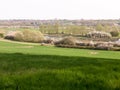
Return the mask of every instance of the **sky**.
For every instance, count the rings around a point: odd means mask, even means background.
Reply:
[[[40,20],[47,19],[119,19],[120,17],[120,0],[0,0],[0,19],[42,19]]]

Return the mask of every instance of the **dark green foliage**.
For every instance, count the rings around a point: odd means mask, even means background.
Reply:
[[[117,31],[111,31],[110,34],[114,37],[115,37],[119,36],[119,32]]]
[[[4,39],[13,40],[14,40],[14,36],[5,36]]]
[[[0,33],[0,38],[3,38],[4,36],[4,34],[2,33]]]
[[[75,45],[76,43],[76,38],[72,37],[66,37],[61,40],[55,43],[55,45]]]

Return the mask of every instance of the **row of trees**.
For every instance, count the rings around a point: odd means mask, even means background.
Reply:
[[[115,31],[119,32],[120,28],[119,26],[115,26],[111,25],[113,26],[108,25],[104,25],[98,24],[95,26],[88,26],[74,25],[60,25],[57,23],[53,25],[48,25],[42,24],[44,25],[40,25],[39,30],[43,33],[57,33],[57,34],[61,33],[65,34],[63,33],[68,34],[85,34],[89,32],[90,31],[96,31],[94,30],[99,31],[110,32]]]
[[[66,25],[64,26],[57,24],[54,25],[40,25],[39,30],[43,33],[52,33],[61,34],[59,33],[64,34],[83,34],[90,30],[91,29],[85,26],[71,25]]]

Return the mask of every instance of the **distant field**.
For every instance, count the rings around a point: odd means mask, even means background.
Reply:
[[[0,90],[120,90],[120,52],[110,51],[89,50],[79,49],[70,49],[66,48],[48,47],[36,45],[26,44],[21,44],[9,42],[0,41]]]
[[[19,31],[26,30],[40,30],[37,28],[0,28],[0,31],[18,31],[21,30]]]

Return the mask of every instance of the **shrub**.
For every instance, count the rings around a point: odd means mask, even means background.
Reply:
[[[14,37],[14,40],[19,41],[24,41],[24,36],[22,32],[17,32]]]
[[[44,41],[44,37],[42,33],[38,31],[24,30],[25,31],[18,32],[16,33],[14,39],[17,41],[32,42],[33,42],[37,43],[42,41],[43,39]]]
[[[119,36],[119,32],[117,31],[111,31],[110,34],[114,37],[115,37]]]
[[[3,38],[4,36],[4,34],[2,33],[0,33],[0,38]]]
[[[106,43],[97,43],[96,45],[96,49],[105,50],[111,50],[113,48],[113,44],[111,42],[111,44],[107,42],[108,43],[104,42]]]
[[[13,40],[14,40],[15,34],[19,31],[9,31],[5,34],[4,39]]]
[[[53,44],[55,42],[51,39],[46,39],[48,40],[44,40],[43,43],[49,44]]]
[[[55,43],[55,45],[76,45],[76,39],[75,38],[70,36],[70,37],[63,38],[63,39]]]
[[[14,36],[5,36],[4,39],[13,40],[14,40]]]

